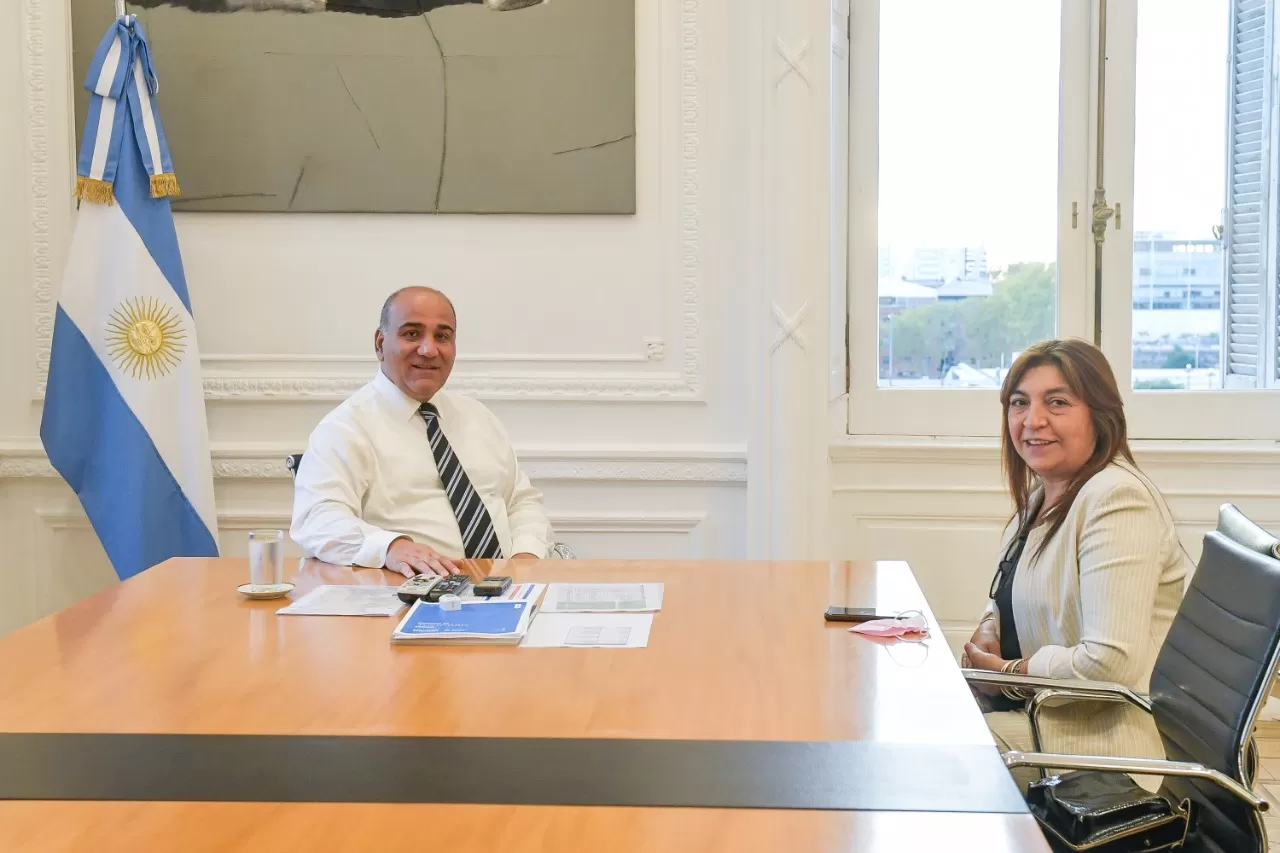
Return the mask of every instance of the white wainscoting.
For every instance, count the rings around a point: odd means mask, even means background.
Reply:
[[[998,445],[992,440],[955,441],[870,438],[841,442],[830,447],[832,475],[831,525],[833,557],[852,559],[901,559],[909,562],[955,652],[967,641],[985,602],[998,556],[999,540],[1011,510],[1001,477]],[[1187,442],[1136,444],[1133,450],[1140,466],[1160,488],[1175,519],[1180,538],[1194,560],[1199,558],[1202,535],[1215,526],[1219,505],[1230,501],[1266,528],[1280,531],[1280,447],[1275,443]]]

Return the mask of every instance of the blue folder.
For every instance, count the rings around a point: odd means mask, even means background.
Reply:
[[[417,601],[395,629],[393,639],[435,638],[442,639],[519,639],[527,629],[533,605],[530,601],[464,601],[460,610],[444,611],[439,604]]]

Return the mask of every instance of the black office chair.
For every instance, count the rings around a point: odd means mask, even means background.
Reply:
[[[1004,755],[1005,765],[1164,776],[1161,794],[1175,804],[1190,800],[1196,817],[1185,850],[1209,853],[1267,853],[1267,839],[1261,815],[1269,808],[1266,800],[1252,792],[1251,736],[1280,664],[1280,560],[1247,547],[1216,531],[1206,534],[1201,560],[1155,663],[1149,698],[1119,685],[964,670],[968,682],[1020,687],[1034,694],[1027,704],[1037,752],[1012,751]],[[1128,702],[1151,713],[1165,747],[1165,760],[1051,754],[1042,751],[1037,715],[1045,703],[1074,700]]]
[[[554,542],[549,557],[563,559],[576,559],[576,555],[569,546],[561,542]],[[299,467],[303,457],[303,453],[286,456],[285,461],[285,465],[292,477],[296,478]]]
[[[1217,527],[1217,531],[1244,546],[1261,554],[1274,556],[1280,559],[1280,539],[1255,523],[1231,503],[1225,503],[1220,506]],[[1251,737],[1248,749],[1248,768],[1250,781],[1255,780],[1258,761],[1255,741]]]
[[[1217,528],[1218,532],[1254,551],[1280,559],[1280,539],[1255,523],[1230,502],[1220,506]]]

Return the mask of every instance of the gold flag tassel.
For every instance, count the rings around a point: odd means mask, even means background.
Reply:
[[[77,176],[74,192],[74,198],[97,204],[113,205],[115,201],[113,185],[108,182],[83,176]]]
[[[181,192],[175,173],[161,173],[150,176],[150,189],[151,197],[158,198],[178,196]]]

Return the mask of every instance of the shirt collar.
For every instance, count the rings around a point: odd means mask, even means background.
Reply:
[[[393,382],[379,369],[373,383],[379,397],[390,412],[403,420],[409,420],[417,416],[421,403],[409,396]],[[439,408],[444,402],[444,394],[442,390],[434,395],[431,402]]]

